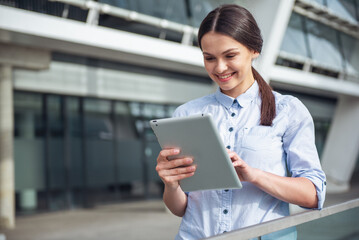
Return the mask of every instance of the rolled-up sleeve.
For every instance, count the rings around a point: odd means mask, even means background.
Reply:
[[[283,144],[286,154],[287,166],[292,177],[304,177],[310,180],[315,185],[318,199],[318,209],[322,208],[325,200],[326,188],[326,176],[322,169],[315,144],[314,125],[312,117],[306,107],[297,99],[293,98],[288,104],[288,127],[283,137]]]

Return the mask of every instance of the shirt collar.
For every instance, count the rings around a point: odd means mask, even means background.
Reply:
[[[254,82],[247,91],[240,95],[236,98],[237,101],[241,107],[246,107],[258,96],[259,88],[257,81],[254,81]],[[217,101],[223,105],[227,108],[231,107],[235,98],[229,96],[221,92],[220,88],[218,87],[216,92],[215,94]]]

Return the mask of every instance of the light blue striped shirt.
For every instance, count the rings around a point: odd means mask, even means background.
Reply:
[[[306,108],[297,98],[273,92],[276,100],[276,116],[271,126],[260,126],[260,111],[261,101],[257,81],[244,93],[235,99],[224,94],[218,89],[215,93],[186,103],[178,107],[174,113],[174,117],[186,116],[204,113],[211,115],[226,147],[237,153],[241,158],[251,166],[281,176],[305,177],[312,181],[316,188],[319,201],[318,208],[322,208],[324,202],[326,185],[324,172],[322,171],[314,140],[314,124],[310,114]],[[250,183],[244,181],[242,189],[198,191],[188,193],[188,202],[186,211],[181,223],[176,239],[199,239],[215,235],[289,215],[289,204],[279,200],[266,193]],[[284,234],[283,239],[295,239],[296,233],[294,228],[272,236],[276,239],[280,239],[280,234]],[[261,239],[271,239],[269,235]]]

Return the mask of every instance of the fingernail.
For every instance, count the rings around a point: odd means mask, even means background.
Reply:
[[[190,171],[194,171],[195,170],[195,166],[191,166],[189,169]]]
[[[186,163],[191,163],[192,161],[192,159],[191,158],[187,158],[186,161]]]
[[[178,154],[180,152],[179,149],[174,149],[173,152],[174,154]]]

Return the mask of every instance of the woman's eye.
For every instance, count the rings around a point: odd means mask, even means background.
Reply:
[[[214,58],[212,57],[205,57],[205,60],[208,61],[214,60]]]
[[[227,55],[226,57],[230,59],[231,58],[233,58],[237,55]]]

